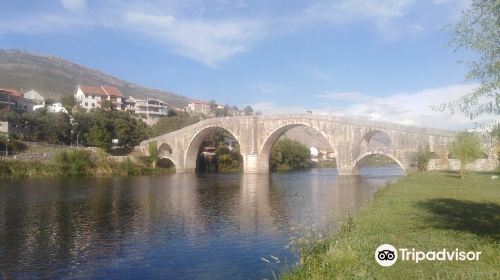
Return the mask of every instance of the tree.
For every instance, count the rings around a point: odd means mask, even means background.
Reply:
[[[107,100],[103,100],[99,103],[101,103],[101,107],[103,110],[112,111],[116,110],[116,106],[111,101]]]
[[[253,113],[253,108],[251,106],[247,106],[244,108],[244,112],[245,116],[251,116]]]
[[[76,100],[74,96],[72,95],[66,95],[68,96],[63,96],[61,99],[61,103],[66,110],[70,113],[72,112],[74,107],[76,107]]]
[[[229,111],[228,106],[225,106],[221,109],[218,108],[214,110],[215,116],[218,117],[227,117],[229,115]]]
[[[438,108],[442,111],[447,108],[453,112],[458,110],[472,119],[478,116],[486,114],[500,114],[500,22],[499,18],[500,10],[500,1],[496,0],[473,0],[470,9],[464,12],[461,19],[454,27],[453,31],[455,36],[450,43],[457,49],[463,48],[471,50],[478,54],[478,60],[468,63],[469,71],[466,77],[468,81],[474,81],[479,82],[479,87],[472,92],[463,96],[457,100],[443,104]]]
[[[271,151],[271,169],[297,169],[306,168],[310,167],[310,156],[311,158],[310,150],[306,146],[299,142],[285,138],[286,139],[281,139],[276,142]]]
[[[480,140],[478,136],[472,133],[468,133],[464,132],[459,134],[454,142],[450,146],[449,150],[453,156],[460,160],[460,175],[463,180],[465,173],[465,166],[470,163],[479,158],[480,158],[483,153]]]
[[[490,133],[493,138],[495,141],[496,147],[496,151],[499,162],[500,160],[500,123],[497,123],[495,127],[492,129],[491,133]]]
[[[431,153],[428,146],[424,147],[419,147],[418,152],[417,150],[416,157],[417,167],[419,171],[423,171],[427,170],[429,161],[430,161],[431,155]]]

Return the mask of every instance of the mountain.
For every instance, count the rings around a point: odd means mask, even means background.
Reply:
[[[125,96],[132,96],[140,98],[158,98],[164,100],[170,105],[178,107],[183,107],[193,99],[169,92],[149,88],[111,76],[100,71],[76,64],[60,58],[52,56],[35,54],[23,51],[15,50],[0,50],[0,88],[12,88],[25,90],[34,89],[47,98],[57,99],[62,96],[73,94],[77,84],[98,86],[101,85],[110,85],[115,86],[120,89]]]

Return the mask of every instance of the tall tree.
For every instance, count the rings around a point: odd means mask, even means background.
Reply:
[[[451,144],[450,149],[451,154],[455,157],[460,160],[460,175],[463,180],[465,173],[465,166],[470,163],[479,158],[480,158],[483,152],[481,148],[481,144],[480,140],[478,136],[472,133],[462,133],[457,136],[455,141]]]
[[[461,20],[455,25],[453,30],[455,35],[451,43],[457,50],[463,48],[471,50],[478,54],[476,61],[468,62],[469,71],[466,77],[469,81],[479,82],[479,87],[472,92],[463,96],[457,100],[443,104],[438,108],[442,111],[447,108],[453,112],[460,111],[472,119],[478,116],[488,114],[500,114],[500,0],[472,0],[470,8],[463,12]]]

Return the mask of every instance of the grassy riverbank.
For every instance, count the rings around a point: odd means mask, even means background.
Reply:
[[[312,249],[303,255],[303,264],[282,275],[282,279],[500,279],[500,179],[491,179],[492,174],[498,176],[500,172],[492,173],[469,173],[463,181],[455,172],[425,172],[427,173],[401,178],[398,182],[383,189],[377,193],[372,204],[361,210],[353,219],[349,219],[337,233],[323,241],[318,241]],[[398,260],[392,267],[380,267],[374,259],[375,249],[383,243],[391,244],[397,248],[414,248],[420,251],[437,251],[445,248],[449,250],[482,251],[479,261],[423,261],[418,263]]]
[[[61,151],[53,161],[34,161],[0,160],[0,178],[5,179],[42,178],[77,176],[75,177],[94,176],[119,176],[142,175],[154,175],[175,173],[175,168],[154,168],[146,164],[132,161],[128,159],[121,162],[112,161],[98,155],[92,158],[88,152],[81,150]]]

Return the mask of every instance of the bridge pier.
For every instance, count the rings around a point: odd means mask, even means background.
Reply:
[[[259,163],[257,154],[244,154],[243,157],[243,172],[246,173],[259,173],[259,167],[258,163]]]

